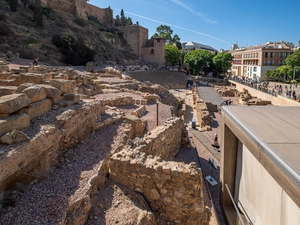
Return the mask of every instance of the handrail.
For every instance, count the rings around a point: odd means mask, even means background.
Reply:
[[[242,224],[243,225],[245,225],[242,219],[239,211],[233,198],[227,184],[225,182],[225,186],[228,192],[232,202],[238,215],[239,219]]]

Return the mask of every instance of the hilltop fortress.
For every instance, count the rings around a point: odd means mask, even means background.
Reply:
[[[164,66],[165,64],[165,40],[161,37],[157,37],[153,39],[148,39],[148,29],[141,26],[134,24],[136,25],[124,26],[118,26],[117,28],[118,32],[123,33],[124,38],[130,46],[134,54],[137,55],[140,60],[151,63],[156,63],[157,65]],[[110,28],[114,26],[113,10],[109,8],[100,8],[87,3],[86,0],[41,0],[42,4],[49,7],[55,11],[63,14],[67,13],[81,18],[87,20],[89,16],[93,16],[97,18],[103,25]]]
[[[112,9],[108,8],[101,8],[88,4],[86,0],[41,0],[41,3],[51,8],[55,11],[63,13],[67,13],[81,18],[86,19],[90,16],[94,16],[98,18],[104,25],[108,27],[112,27],[114,25],[113,20],[113,13]]]

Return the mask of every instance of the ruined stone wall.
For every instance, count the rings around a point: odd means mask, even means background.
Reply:
[[[53,10],[60,13],[65,13],[70,14],[76,16],[76,6],[75,1],[77,0],[41,0],[42,5],[48,6],[49,7]],[[31,0],[32,3],[35,3],[33,2],[35,1]]]
[[[60,115],[53,124],[42,126],[40,132],[35,135],[29,142],[25,143],[2,155],[0,159],[0,163],[3,170],[0,171],[0,194],[7,189],[15,187],[16,183],[17,182],[27,183],[25,182],[35,179],[47,171],[52,166],[56,164],[58,155],[60,154],[61,149],[72,147],[82,140],[86,135],[94,130],[100,129],[103,126],[107,126],[120,119],[122,117],[114,112],[114,116],[106,119],[101,117],[105,109],[101,101],[94,101],[82,106],[78,106],[72,110],[68,110]]]
[[[109,162],[109,177],[114,180],[127,186],[139,192],[143,193],[150,205],[152,211],[157,211],[161,214],[177,224],[202,225],[209,224],[211,213],[210,209],[205,207],[202,189],[202,172],[192,164],[186,164],[174,162],[164,161],[157,157],[148,156],[144,153],[134,150],[132,151],[124,150],[113,155]]]
[[[124,147],[129,150],[129,151],[133,149],[143,152],[147,155],[159,156],[162,160],[172,160],[179,151],[181,146],[182,134],[184,129],[184,121],[180,118],[170,118],[162,124],[164,125],[159,126],[146,135],[141,139],[136,139],[128,145]]]

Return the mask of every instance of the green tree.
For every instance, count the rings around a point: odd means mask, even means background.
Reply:
[[[170,64],[174,66],[177,65],[178,65],[181,53],[181,52],[175,45],[171,44],[166,44],[165,54],[166,58],[166,62],[172,63]]]
[[[293,67],[298,66],[300,66],[300,49],[297,50],[286,58],[285,63],[286,61],[286,65]]]
[[[173,36],[172,37],[173,31],[170,27],[170,26],[165,25],[161,25],[156,28],[156,33],[151,37],[155,37],[160,36],[164,38],[165,38],[167,44],[168,43],[175,44],[180,41],[180,39],[178,35],[176,34]]]
[[[231,68],[232,64],[233,56],[228,52],[223,52],[219,53],[213,57],[214,69],[215,67],[216,72],[220,74],[224,74]]]
[[[122,10],[121,8],[121,14],[119,15],[121,15],[120,19],[121,23],[121,26],[126,26],[126,18],[124,12],[123,8]]]
[[[10,11],[11,10],[13,12],[17,11],[18,1],[19,0],[9,0]]]
[[[190,74],[194,74],[195,75],[199,74],[199,72],[204,73],[204,74],[212,71],[213,61],[214,54],[211,53],[211,52],[203,50],[192,50],[185,55],[184,62],[188,67],[188,70]]]
[[[34,21],[35,21],[37,25],[42,27],[43,25],[43,14],[41,4],[41,0],[35,0],[34,9]]]
[[[296,79],[300,77],[300,48],[293,53],[287,57],[285,61],[287,66],[291,69],[290,70],[289,75],[288,73],[290,79]]]
[[[119,15],[116,15],[115,22],[115,26],[121,26],[121,20]]]

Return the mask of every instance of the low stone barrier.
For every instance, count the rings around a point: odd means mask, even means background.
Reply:
[[[144,153],[134,150],[130,151],[126,150],[122,150],[122,151],[113,155],[109,161],[109,177],[114,180],[129,187],[138,192],[143,193],[150,205],[152,210],[159,211],[159,213],[177,224],[202,225],[208,225],[211,217],[211,212],[209,208],[205,207],[202,189],[202,174],[201,169],[197,168],[194,164],[188,164],[166,161],[162,161],[160,157],[148,156]]]

